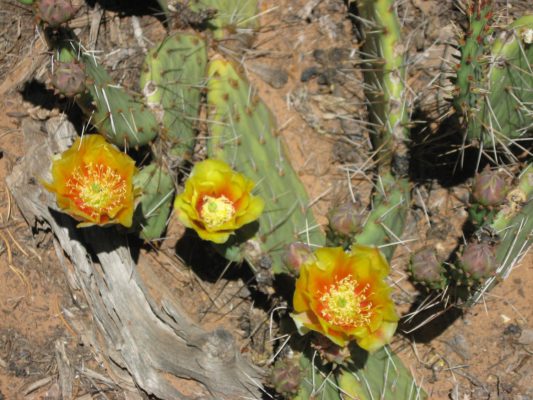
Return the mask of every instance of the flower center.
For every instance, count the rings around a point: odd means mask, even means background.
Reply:
[[[216,229],[230,220],[235,214],[235,209],[232,201],[223,195],[215,197],[205,195],[202,204],[200,211],[200,215],[205,226],[210,229]]]
[[[96,164],[90,163],[84,166],[80,166],[76,168],[71,176],[67,181],[67,186],[71,191],[72,195],[79,206],[88,209],[92,215],[101,215],[107,213],[115,208],[125,200],[126,196],[126,181],[122,176],[108,166],[103,164]]]
[[[358,327],[369,323],[372,312],[372,304],[367,298],[368,284],[360,288],[358,282],[349,275],[341,280],[329,286],[319,299],[323,307],[319,314],[332,325]]]

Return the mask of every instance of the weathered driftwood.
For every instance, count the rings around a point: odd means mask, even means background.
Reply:
[[[75,133],[70,123],[55,118],[47,123],[48,136],[41,132],[41,124],[28,120],[23,123],[27,151],[25,157],[14,169],[7,181],[14,198],[28,223],[35,228],[51,228],[62,250],[72,263],[64,263],[70,288],[77,301],[88,305],[92,326],[73,317],[72,322],[87,343],[93,346],[108,366],[108,371],[116,383],[133,394],[138,389],[162,399],[222,399],[259,398],[261,372],[241,358],[232,336],[228,331],[221,329],[209,332],[191,321],[181,307],[178,299],[172,297],[166,285],[147,263],[134,263],[126,237],[114,229],[94,228],[76,229],[72,219],[56,211],[54,198],[37,182],[39,178],[49,179],[50,155],[64,149],[70,144]],[[71,317],[76,313],[66,310]],[[154,287],[158,293],[154,297]]]

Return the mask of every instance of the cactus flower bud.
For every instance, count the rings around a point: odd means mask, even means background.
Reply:
[[[51,82],[54,87],[62,94],[68,97],[72,97],[85,91],[85,82],[86,76],[84,66],[76,61],[70,62],[61,62],[56,64],[54,70]]]
[[[415,282],[423,284],[431,288],[436,289],[441,288],[443,284],[443,277],[442,275],[443,269],[437,257],[435,249],[431,247],[426,247],[412,255],[409,267],[412,277]]]
[[[283,261],[289,270],[296,276],[298,277],[301,266],[312,256],[313,252],[311,248],[307,244],[300,242],[294,242],[286,246],[285,251],[283,255]]]
[[[298,392],[300,385],[302,376],[302,372],[297,358],[293,358],[289,359],[278,360],[274,365],[270,377],[271,382],[276,392],[286,397],[291,397]]]
[[[460,262],[463,269],[467,275],[475,280],[478,280],[490,277],[497,270],[497,264],[494,249],[489,243],[482,242],[480,243],[471,243],[466,245],[463,251]]]
[[[481,204],[487,206],[499,206],[505,199],[508,189],[505,179],[501,172],[493,171],[486,167],[481,173],[477,174],[474,181],[473,194],[474,198]]]
[[[37,14],[40,19],[52,27],[57,27],[71,19],[75,15],[76,11],[75,7],[72,4],[71,0],[41,0],[36,4],[37,10]]]
[[[328,219],[331,230],[342,235],[351,236],[359,231],[361,228],[363,220],[363,216],[357,211],[357,204],[350,202],[346,202],[331,210]]]
[[[316,350],[317,350],[322,360],[326,363],[337,365],[343,365],[351,360],[351,354],[348,346],[339,346],[334,343],[326,337],[322,335],[315,334],[312,341],[311,346]]]

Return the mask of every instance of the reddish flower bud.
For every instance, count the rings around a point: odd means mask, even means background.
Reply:
[[[437,257],[435,249],[431,247],[426,247],[412,255],[409,268],[414,281],[436,289],[442,287],[443,283],[443,278],[442,274],[443,270],[442,266]]]
[[[71,19],[72,19],[76,12],[76,10],[72,4],[71,0],[40,0],[36,5],[37,9],[37,13],[38,17],[52,27],[57,27]]]
[[[301,266],[312,256],[313,252],[311,248],[307,244],[300,242],[295,242],[286,246],[285,251],[283,255],[283,260],[288,269],[298,277]]]
[[[473,188],[473,197],[481,204],[487,206],[497,206],[503,203],[509,190],[505,178],[501,172],[493,171],[486,167],[482,172],[476,175]]]
[[[350,236],[356,233],[361,229],[363,221],[363,215],[360,214],[357,209],[357,205],[349,201],[338,206],[331,211],[328,218],[331,230],[335,232],[346,236]]]
[[[463,269],[469,277],[478,280],[487,278],[494,274],[497,268],[497,263],[493,246],[487,243],[471,243],[465,246],[460,262]]]
[[[51,83],[60,93],[68,97],[72,97],[85,91],[85,82],[86,76],[84,66],[77,62],[73,61],[73,62],[64,62],[57,63],[54,67]]]

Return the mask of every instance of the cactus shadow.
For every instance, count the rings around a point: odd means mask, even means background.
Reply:
[[[162,21],[166,19],[163,11],[157,0],[132,1],[130,0],[86,0],[87,5],[91,7],[95,7],[97,3],[102,9],[115,12],[122,16],[141,16],[150,15],[155,17]]]
[[[409,339],[419,343],[429,343],[442,334],[458,319],[464,315],[464,311],[452,304],[447,304],[434,298],[435,305],[424,309],[425,305],[432,304],[432,295],[425,288],[420,287],[420,294],[412,304],[408,312],[400,320],[398,328],[398,332]]]
[[[57,109],[68,118],[68,119],[74,126],[77,132],[82,132],[84,124],[83,119],[83,113],[73,100],[65,98],[62,98],[54,93],[54,91],[47,88],[44,83],[43,83],[34,79],[25,83],[20,92],[23,100],[43,109],[51,111]]]
[[[424,121],[415,125],[411,130],[410,160],[409,173],[410,178],[413,182],[422,183],[436,180],[443,187],[448,188],[463,183],[475,175],[478,169],[482,168],[489,162],[484,156],[480,157],[479,150],[473,146],[465,146],[463,138],[463,128],[455,114],[441,121],[434,121],[418,108],[413,115],[412,121]],[[431,127],[437,125],[436,130]]]
[[[223,278],[228,279],[236,279],[239,275],[241,267],[235,263],[229,264],[227,260],[219,254],[216,250],[210,243],[199,238],[193,230],[187,229],[183,237],[178,240],[175,249],[175,254],[183,260],[186,265],[190,267],[195,274],[202,280],[212,283],[216,282],[223,273]]]

